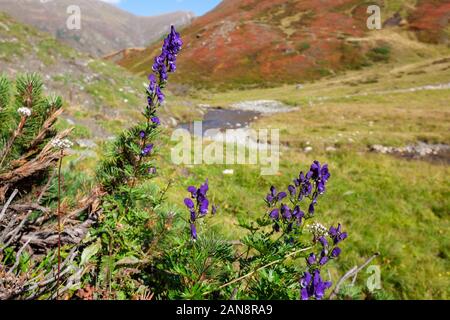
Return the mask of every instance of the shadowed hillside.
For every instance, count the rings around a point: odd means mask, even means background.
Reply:
[[[0,11],[4,11],[19,21],[34,26],[43,31],[51,33],[57,38],[77,49],[97,56],[101,56],[129,47],[145,46],[161,37],[171,25],[182,26],[189,24],[195,14],[188,12],[177,12],[151,17],[139,17],[107,3],[96,0],[61,0],[53,1],[25,0],[0,0]],[[72,5],[80,6],[81,16],[81,30],[70,30],[66,28],[66,21],[69,16],[66,9]]]

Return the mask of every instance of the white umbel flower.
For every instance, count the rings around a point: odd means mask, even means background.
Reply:
[[[317,222],[315,222],[306,227],[308,231],[312,233],[315,236],[319,236],[317,237],[323,236],[327,234],[328,230],[326,227],[321,224]]]
[[[70,140],[66,139],[58,139],[56,138],[51,141],[52,146],[56,148],[61,149],[61,150],[70,148],[74,145],[73,144]]]
[[[30,117],[32,112],[29,108],[25,107],[21,107],[20,109],[19,107],[17,111],[21,116]]]

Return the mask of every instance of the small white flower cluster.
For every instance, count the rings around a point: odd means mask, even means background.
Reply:
[[[321,224],[317,222],[314,222],[313,224],[306,226],[307,230],[316,236],[323,236],[327,234],[328,230],[326,227]]]
[[[51,141],[52,146],[56,148],[61,149],[61,150],[70,148],[74,145],[73,144],[70,140],[66,139],[58,139],[56,138]]]
[[[25,107],[21,107],[20,109],[19,107],[17,111],[21,116],[30,117],[32,112],[29,108]]]

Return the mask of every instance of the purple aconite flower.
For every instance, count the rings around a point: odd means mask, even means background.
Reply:
[[[321,266],[325,265],[328,261],[329,259],[327,255],[327,252],[324,250],[322,250],[320,256],[319,263]]]
[[[316,257],[314,253],[312,253],[308,256],[307,261],[308,265],[312,265],[316,263]]]
[[[282,205],[281,210],[281,212],[283,219],[288,220],[290,220],[292,217],[292,213],[290,209],[287,205]]]
[[[206,215],[208,211],[209,204],[209,200],[205,198],[205,199],[202,200],[200,204],[199,211],[201,215]]]
[[[194,198],[197,191],[197,190],[198,189],[193,186],[189,186],[187,189],[187,191],[191,193],[191,197]]]
[[[331,238],[332,238],[335,245],[342,241],[346,239],[348,235],[347,234],[346,232],[341,232],[341,224],[338,224],[338,228],[330,227],[329,234]]]
[[[314,270],[312,276],[309,272],[305,272],[303,276],[300,280],[301,292],[301,300],[309,300],[311,297],[317,300],[321,300],[325,295],[325,291],[331,287],[332,283],[328,281],[323,281],[320,275],[320,270]]]
[[[318,241],[321,243],[324,248],[327,248],[328,246],[328,242],[324,236],[320,236],[322,237],[319,237]]]
[[[155,116],[156,117],[152,117],[151,119],[152,123],[157,124],[155,125],[160,125],[160,120],[159,118]]]
[[[193,209],[194,207],[194,203],[190,198],[186,198],[185,197],[184,202],[188,209]]]
[[[271,219],[276,220],[280,219],[279,218],[279,210],[280,209],[276,208],[272,210],[269,215]]]
[[[302,211],[298,205],[296,205],[292,213],[293,216],[296,220],[297,218],[297,226],[300,226],[302,222],[302,220],[304,216],[304,212]]]
[[[180,51],[183,43],[179,34],[172,25],[170,34],[165,38],[160,55],[154,58],[153,71],[158,73],[160,78],[160,82],[163,83],[167,80],[167,72],[175,72],[176,68],[176,61],[177,55]]]
[[[146,135],[145,131],[141,130],[139,133],[140,138],[143,139],[147,136]]]
[[[288,188],[289,193],[291,196],[295,196],[296,192],[296,190],[295,186],[291,185],[289,185]]]
[[[194,223],[191,223],[190,225],[191,237],[193,240],[197,240],[197,232],[196,227]]]
[[[209,189],[208,179],[198,188],[191,186],[188,187],[187,190],[190,194],[191,198],[185,198],[184,201],[185,204],[189,210],[190,214],[190,223],[195,225],[195,221],[199,218],[206,216],[209,210],[210,201],[207,197],[207,193]],[[212,215],[216,213],[217,208],[213,204],[212,209]],[[192,227],[191,225],[191,237],[192,235]],[[195,233],[196,237],[197,235],[196,231]]]
[[[146,145],[142,151],[142,155],[145,156],[149,155],[153,149],[154,145],[153,144],[149,144],[147,145]]]
[[[147,90],[147,96],[148,108],[146,114],[147,119],[158,125],[159,125],[159,119],[158,122],[153,121],[156,110],[157,103],[162,104],[166,98],[162,91],[168,79],[168,73],[175,72],[176,68],[176,61],[177,55],[180,51],[182,46],[182,41],[179,34],[172,25],[170,32],[166,38],[164,39],[160,55],[156,56],[152,67],[152,72],[148,77],[149,82]]]
[[[332,258],[336,258],[340,255],[341,251],[342,250],[338,247],[335,247],[332,251],[330,255]]]
[[[267,195],[266,198],[266,200],[269,206],[270,206],[278,201],[280,201],[286,197],[287,196],[286,192],[282,192],[284,191],[277,193],[277,192],[276,188],[273,186],[271,186],[270,191]]]

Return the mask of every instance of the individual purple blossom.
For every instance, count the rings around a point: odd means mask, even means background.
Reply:
[[[202,216],[207,214],[209,205],[209,200],[205,198],[205,199],[202,200],[199,207],[199,211]]]
[[[163,103],[165,99],[165,95],[164,94],[161,90],[161,87],[157,85],[156,87],[156,91],[155,92],[159,103],[161,104]]]
[[[295,196],[296,192],[296,190],[295,186],[291,185],[289,185],[288,188],[289,193],[291,196]]]
[[[308,265],[314,265],[316,262],[316,257],[314,253],[312,253],[308,256],[307,261]]]
[[[140,138],[143,139],[147,136],[146,135],[145,131],[141,130],[139,133]]]
[[[190,225],[191,237],[193,240],[197,240],[197,232],[196,227],[194,223],[191,223]]]
[[[324,265],[328,262],[329,258],[328,258],[326,250],[322,250],[321,252],[319,261],[319,265],[323,266]]]
[[[153,144],[149,144],[147,145],[146,145],[142,151],[142,155],[145,156],[149,155],[153,149],[154,145]]]
[[[277,193],[277,192],[276,188],[273,186],[271,186],[270,191],[267,195],[266,198],[266,200],[269,205],[269,206],[273,204],[277,201],[281,201],[283,199],[287,196],[286,192],[282,192],[284,191]]]
[[[280,219],[279,218],[279,210],[280,209],[276,208],[272,210],[269,215],[271,219],[276,220]]]
[[[155,116],[151,118],[152,123],[157,124],[155,125],[160,125],[160,119],[156,116]]]
[[[195,206],[193,201],[189,198],[185,198],[184,201],[184,202],[188,209],[193,209],[194,207]]]
[[[333,258],[337,258],[340,254],[341,253],[341,249],[339,247],[335,247],[331,252],[330,256]]]
[[[331,238],[332,238],[335,245],[342,241],[346,239],[348,235],[347,234],[346,232],[342,232],[341,229],[341,224],[338,224],[338,228],[330,227],[329,234]]]
[[[296,220],[297,218],[297,226],[300,226],[302,222],[302,220],[304,216],[304,212],[302,211],[298,205],[296,205],[292,213],[293,216]]]
[[[198,189],[193,186],[189,186],[187,189],[187,191],[191,193],[191,197],[194,197],[197,191],[197,190]]]
[[[283,219],[288,220],[290,220],[292,217],[292,213],[290,209],[287,205],[282,205],[281,210],[281,212]]]
[[[283,199],[287,196],[286,192],[282,192],[278,193],[277,197],[278,201],[281,201]]]
[[[149,174],[156,174],[156,170],[157,171],[155,167],[150,167],[148,170]]]
[[[318,241],[321,243],[324,248],[327,248],[328,246],[328,242],[324,236],[320,236],[322,237],[319,237]]]

